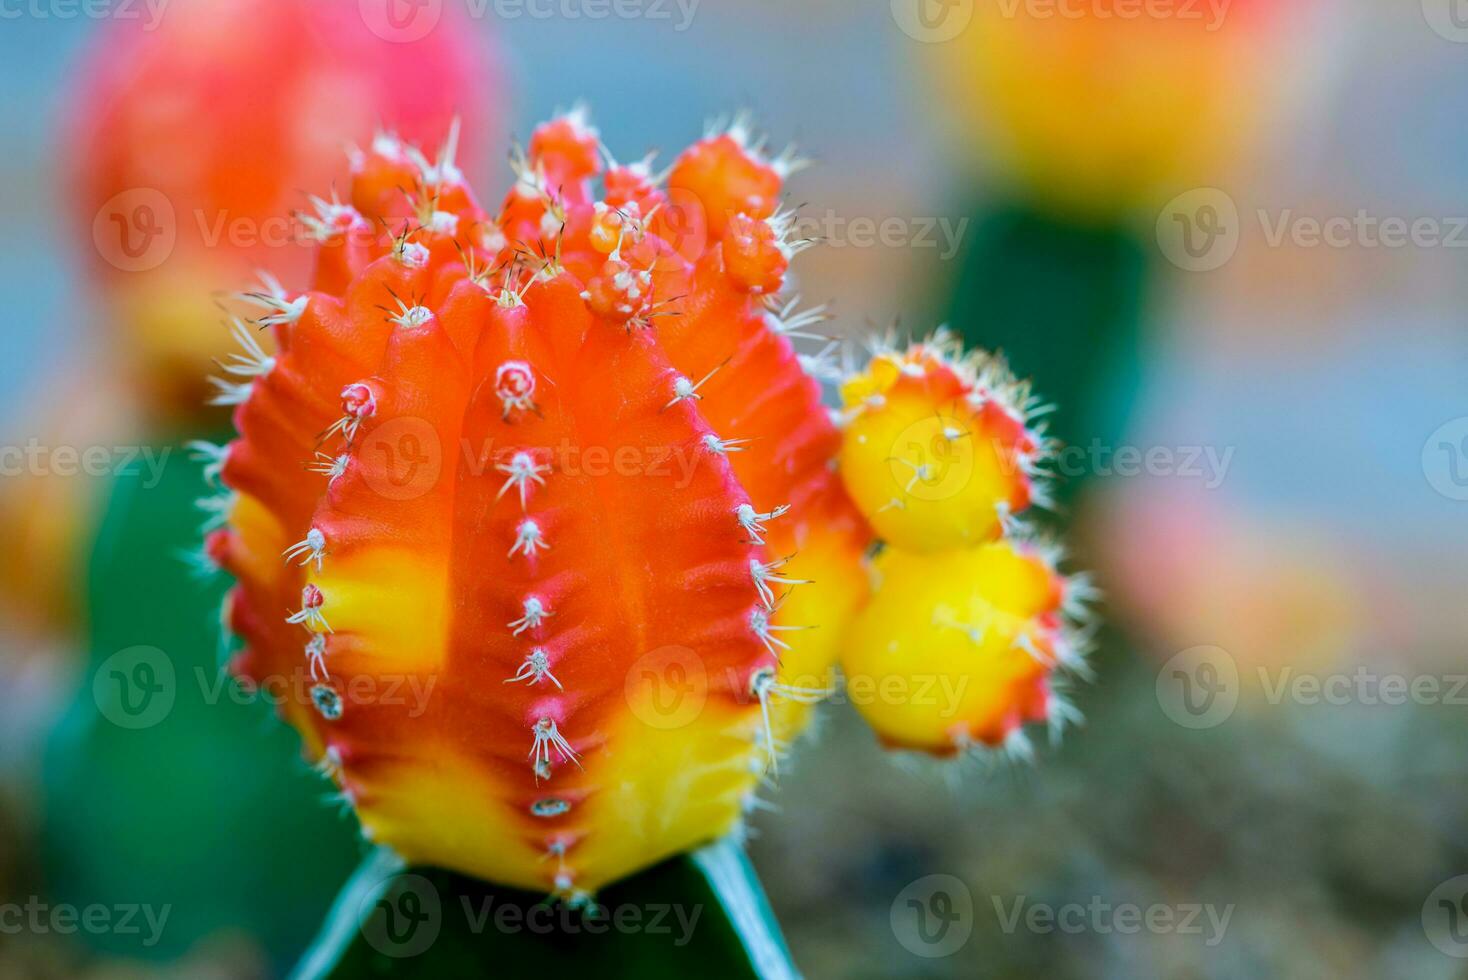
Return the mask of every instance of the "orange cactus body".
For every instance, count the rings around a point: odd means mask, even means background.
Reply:
[[[239,365],[249,387],[235,414],[239,437],[216,456],[230,499],[228,524],[209,539],[208,552],[237,579],[226,618],[245,643],[234,669],[260,685],[290,679],[282,710],[355,806],[365,833],[411,860],[452,867],[495,881],[574,897],[739,826],[762,774],[801,723],[813,691],[792,679],[829,675],[841,629],[865,596],[860,558],[870,535],[830,465],[841,439],[766,297],[729,269],[721,237],[690,262],[630,211],[633,198],[655,209],[665,197],[649,178],[618,172],[622,217],[610,243],[590,178],[599,170],[594,130],[576,113],[538,130],[499,220],[488,218],[444,159],[426,182],[422,164],[370,154],[355,170],[420,192],[388,213],[355,210],[324,231],[314,290],[278,298],[292,313],[272,319],[278,354],[245,353]],[[779,180],[755,151],[739,147],[724,178],[736,187],[757,171],[774,194]],[[726,195],[717,166],[701,170],[702,191]],[[395,233],[387,242],[362,231],[381,222]],[[352,187],[358,206],[381,200]],[[720,136],[688,152],[703,157]]]
[[[441,143],[457,116],[488,141],[496,132],[498,82],[490,48],[449,8],[434,31],[410,43],[374,34],[356,0],[232,0],[171,7],[155,26],[138,19],[113,18],[84,65],[67,143],[77,215],[104,300],[124,342],[117,345],[136,385],[162,409],[194,413],[211,359],[221,354],[218,334],[198,327],[213,320],[221,290],[265,266],[294,289],[307,282],[313,255],[296,209],[313,219],[307,190],[329,199],[344,148],[370,141],[377,126],[415,143]],[[371,190],[381,206],[401,189],[364,175],[357,192]],[[373,156],[406,154],[408,145],[382,135]],[[478,144],[463,149],[470,164],[486,158]]]

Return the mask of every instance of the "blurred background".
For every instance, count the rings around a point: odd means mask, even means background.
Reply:
[[[757,829],[752,852],[800,967],[811,977],[1455,977],[1468,975],[1468,571],[1467,165],[1468,22],[1456,2],[985,0],[655,0],[620,5],[449,0],[427,36],[407,38],[374,0],[157,0],[0,3],[0,165],[9,233],[0,238],[0,589],[0,977],[273,977],[289,969],[360,852],[351,816],[333,803],[265,702],[218,679],[217,586],[197,581],[183,556],[197,537],[199,476],[182,443],[223,426],[196,379],[228,341],[212,306],[265,256],[283,275],[304,275],[291,246],[210,231],[308,206],[380,125],[437,144],[458,115],[469,181],[492,199],[507,182],[506,148],[555,110],[586,99],[607,145],[623,159],[686,145],[712,116],[748,108],[776,147],[792,141],[816,164],[794,180],[789,202],[820,245],[795,265],[806,301],[832,303],[843,338],[950,325],[975,344],[999,349],[1054,402],[1066,491],[1054,519],[1105,593],[1093,682],[1075,694],[1087,723],[1029,763],[953,772],[886,756],[847,706],[831,705]],[[116,676],[175,690],[164,716],[140,724],[108,691]],[[954,928],[935,944],[902,913],[940,887],[957,902]],[[139,675],[138,648],[168,649],[178,679]],[[104,910],[65,929],[47,914],[58,907]],[[176,211],[161,254],[149,244],[165,206]],[[122,926],[116,908],[172,911]]]

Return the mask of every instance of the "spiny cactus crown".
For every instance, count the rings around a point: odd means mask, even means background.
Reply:
[[[245,644],[233,666],[256,684],[288,682],[282,710],[360,817],[366,835],[418,860],[581,901],[590,890],[718,835],[740,832],[760,785],[842,666],[849,683],[873,681],[881,696],[851,699],[887,745],[945,757],[990,746],[1025,754],[1025,723],[1071,721],[1061,674],[1084,669],[1079,619],[1090,586],[1056,571],[1057,555],[1024,532],[1018,515],[1044,497],[1041,410],[996,358],[963,352],[944,334],[901,351],[882,347],[864,372],[845,379],[821,353],[796,353],[825,315],[780,295],[791,259],[802,248],[778,204],[793,157],[766,158],[741,124],[711,132],[662,172],[612,160],[582,112],[544,124],[513,161],[515,180],[496,219],[480,210],[454,163],[454,138],[434,160],[387,136],[353,156],[349,201],[314,199],[308,222],[320,244],[314,288],[296,294],[270,278],[238,297],[254,317],[232,324],[242,350],[225,364],[217,401],[235,406],[236,442],[199,450],[226,494],[205,504],[217,520],[206,551],[237,579],[225,616]],[[841,381],[844,411],[824,409],[819,381]],[[867,571],[863,559],[876,529],[885,546]],[[274,353],[257,339],[257,328],[273,332]]]
[[[228,626],[246,642],[233,669],[259,684],[290,680],[282,710],[361,817],[364,833],[414,859],[571,897],[740,826],[761,779],[825,689],[789,679],[829,676],[844,625],[865,596],[860,560],[870,534],[832,467],[841,439],[791,340],[818,319],[778,296],[797,243],[777,207],[792,158],[766,159],[741,125],[709,134],[658,175],[649,162],[617,164],[579,111],[542,125],[514,161],[515,180],[496,219],[481,211],[454,164],[453,141],[434,160],[386,136],[353,157],[349,199],[315,199],[309,222],[320,245],[313,289],[296,294],[270,279],[239,297],[255,318],[234,324],[243,351],[225,365],[218,400],[235,406],[236,441],[205,453],[227,491],[207,553],[238,580],[226,607]],[[274,353],[257,340],[257,326],[274,334]]]

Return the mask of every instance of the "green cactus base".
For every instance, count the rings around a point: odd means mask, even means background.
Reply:
[[[275,718],[272,706],[260,697],[246,697],[222,675],[219,614],[223,583],[201,581],[180,556],[198,547],[200,515],[193,501],[205,491],[198,465],[176,444],[152,446],[154,454],[168,453],[160,474],[124,474],[115,478],[89,564],[87,587],[87,657],[71,702],[49,740],[43,768],[45,820],[39,855],[51,901],[77,906],[141,907],[155,918],[151,926],[141,914],[129,929],[78,930],[75,938],[102,953],[139,960],[169,961],[221,937],[243,938],[267,963],[282,971],[294,962],[362,851],[353,822],[325,801],[332,788],[302,761],[298,738]]]
[[[699,975],[707,980],[754,978],[781,980],[798,976],[763,892],[742,849],[729,841],[668,861],[599,892],[594,909],[576,909],[539,895],[500,887],[437,868],[405,868],[388,850],[373,852],[342,891],[318,939],[294,973],[295,980],[353,980],[360,977],[429,978],[483,976],[528,977],[569,976],[637,977],[641,980]]]

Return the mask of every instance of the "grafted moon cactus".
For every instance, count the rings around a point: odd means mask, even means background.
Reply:
[[[965,355],[952,339],[941,333],[929,342],[877,353],[866,370],[846,380],[843,391],[847,423],[840,467],[850,492],[886,543],[873,565],[875,594],[852,628],[840,662],[851,686],[863,679],[872,696],[851,699],[888,746],[948,756],[970,749],[999,748],[1022,757],[1030,752],[1024,725],[1045,722],[1056,732],[1077,716],[1063,696],[1066,672],[1084,671],[1082,623],[1092,591],[1085,577],[1067,577],[1058,572],[1059,549],[1033,540],[1018,519],[1033,502],[1046,500],[1042,468],[1050,448],[1042,428],[1032,422],[1041,411],[1026,385],[1016,381],[998,359],[981,353]]]
[[[291,680],[282,710],[358,813],[365,834],[415,861],[572,898],[738,827],[762,778],[822,691],[789,679],[828,676],[845,625],[866,594],[860,559],[871,535],[832,466],[842,439],[790,338],[813,319],[777,296],[796,245],[776,208],[790,159],[766,159],[738,127],[711,135],[681,155],[662,181],[647,164],[605,162],[596,132],[575,112],[537,129],[497,219],[482,211],[448,155],[437,158],[369,151],[355,161],[348,200],[322,204],[313,224],[321,244],[313,289],[295,295],[268,281],[249,294],[279,351],[267,356],[250,324],[235,324],[245,350],[228,364],[221,397],[236,404],[237,441],[211,452],[213,470],[227,489],[207,552],[238,580],[225,609],[228,624],[245,642],[233,669],[262,686]]]

